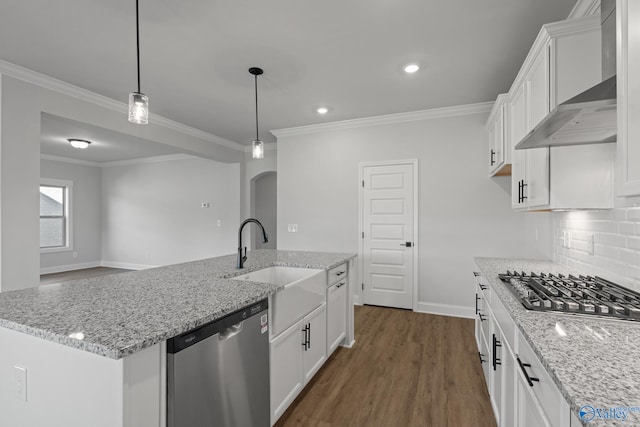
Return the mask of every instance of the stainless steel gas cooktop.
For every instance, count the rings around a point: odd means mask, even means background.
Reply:
[[[599,277],[585,276],[564,276],[560,274],[530,274],[506,271],[506,274],[499,274],[499,278],[503,281],[520,302],[529,310],[587,314],[605,316],[628,320],[640,321],[640,294]]]

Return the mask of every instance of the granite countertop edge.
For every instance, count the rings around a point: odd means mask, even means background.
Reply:
[[[135,336],[132,341],[120,346],[117,342],[113,345],[75,338],[42,325],[42,321],[30,323],[2,317],[3,298],[8,296],[0,292],[0,327],[29,335],[66,346],[111,359],[121,359],[151,346],[218,319],[268,297],[284,288],[280,285],[232,279],[237,276],[273,266],[283,266],[319,269],[327,271],[355,258],[358,254],[344,253],[262,250],[249,252],[249,260],[245,268],[240,271],[232,267],[235,257],[231,255],[127,273],[123,273],[91,279],[76,280],[58,286],[63,290],[73,286],[78,290],[80,286],[96,286],[107,287],[128,275],[137,274],[136,281],[157,281],[166,273],[170,274],[175,271],[192,275],[191,270],[203,269],[197,279],[204,280],[199,276],[206,276],[206,284],[214,295],[222,285],[233,283],[234,288],[239,289],[237,298],[223,302],[204,315],[200,314],[191,318],[180,319],[168,328],[164,326],[145,334],[141,337]],[[27,296],[31,297],[35,291],[31,288],[20,291],[10,291],[11,297],[20,297],[20,293],[31,292]],[[63,318],[64,313],[56,314],[56,320]],[[195,289],[202,291],[201,287],[196,283]],[[201,266],[206,263],[211,263],[206,267]],[[189,280],[195,280],[190,275]],[[154,290],[152,284],[150,291]]]

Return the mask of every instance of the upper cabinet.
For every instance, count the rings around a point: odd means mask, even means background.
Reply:
[[[511,149],[508,137],[508,126],[509,122],[508,117],[508,95],[504,94],[498,96],[487,122],[487,129],[489,141],[489,154],[487,160],[489,168],[489,176],[511,175]]]
[[[593,86],[601,81],[601,42],[599,17],[587,17],[545,25],[540,32],[509,92],[504,125],[508,148],[511,152],[512,208],[524,210],[572,209],[591,209],[610,208],[613,204],[613,164],[615,148],[613,144],[602,144],[567,147],[539,148],[520,150],[512,149],[544,119],[555,106]]]
[[[636,30],[640,24],[640,1],[618,0],[617,5],[617,30],[618,34],[617,59],[617,91],[618,113],[618,179],[617,194],[621,196],[640,196],[640,122],[638,118],[640,114],[640,33]]]

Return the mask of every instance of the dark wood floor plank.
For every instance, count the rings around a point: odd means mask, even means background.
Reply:
[[[364,306],[355,308],[356,344],[352,349],[339,348],[277,423],[276,427],[307,426],[381,426],[494,427],[495,423],[475,346],[473,320],[416,313],[410,311],[378,307]]]

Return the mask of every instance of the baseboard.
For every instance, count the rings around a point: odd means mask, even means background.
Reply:
[[[57,266],[50,267],[40,268],[40,274],[49,274],[63,272],[71,271],[89,268],[93,268],[102,266],[101,261],[93,261],[89,262],[67,265]]]
[[[346,342],[340,345],[341,347],[348,348],[352,348],[355,344],[355,339],[350,342],[346,343]]]
[[[361,296],[359,295],[354,295],[353,297],[353,301],[354,305],[358,305],[359,306],[363,305],[362,301],[361,300]]]
[[[444,304],[422,302],[418,302],[416,312],[425,313],[448,316],[455,317],[468,318],[475,319],[474,311],[473,307]]]
[[[133,270],[144,270],[157,267],[158,266],[152,265],[147,265],[130,263],[110,261],[102,261],[101,266],[115,268]]]

